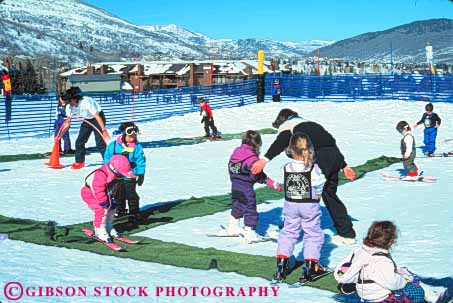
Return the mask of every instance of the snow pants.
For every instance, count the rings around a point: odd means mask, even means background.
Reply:
[[[253,183],[239,180],[233,180],[232,187],[232,208],[231,215],[236,218],[244,218],[244,225],[255,229],[259,218],[257,210],[256,201],[256,196],[255,192],[253,188]]]
[[[297,203],[285,201],[283,210],[284,220],[284,226],[279,235],[278,244],[277,255],[283,255],[289,257],[293,255],[294,248],[299,238],[302,231],[303,231],[304,259],[312,259],[319,260],[322,246],[324,242],[324,234],[321,228],[321,209],[319,203]]]
[[[346,207],[337,194],[337,190],[339,179],[338,174],[344,163],[344,158],[336,146],[329,147],[320,148],[315,151],[318,164],[326,178],[326,182],[323,189],[322,195],[322,199],[331,217],[338,234],[339,235],[346,238],[355,238],[356,236],[351,219],[348,215]]]
[[[437,132],[437,128],[433,127],[429,127],[431,128],[425,128],[424,131],[424,153],[430,153],[430,152],[434,153],[436,149],[436,142]]]
[[[76,140],[75,146],[76,144],[75,162],[80,163],[85,163],[85,155],[86,151],[85,146],[92,132],[94,131],[96,146],[101,155],[103,159],[106,148],[106,144],[103,138],[99,132],[93,128],[90,124],[92,124],[101,132],[100,126],[95,118],[86,120],[91,123],[89,124],[84,122],[81,124],[79,134]],[[102,111],[99,114],[105,125],[105,117]]]
[[[118,212],[125,212],[126,208],[126,199],[127,201],[129,210],[129,214],[136,215],[140,212],[139,205],[139,196],[136,190],[137,183],[135,179],[124,179],[124,181],[119,184],[119,188],[116,193],[115,197],[118,203]]]
[[[204,126],[205,134],[206,136],[210,136],[210,128],[212,129],[213,135],[217,135],[218,133],[218,131],[215,125],[214,124],[214,119],[212,118],[205,118],[204,121]]]
[[[89,208],[93,209],[94,213],[93,227],[97,228],[101,227],[101,224],[105,224],[107,227],[112,225],[114,215],[117,209],[113,207],[109,208],[106,208],[100,205],[100,203],[94,199],[93,194],[90,189],[85,185],[81,190],[82,200],[87,204]]]

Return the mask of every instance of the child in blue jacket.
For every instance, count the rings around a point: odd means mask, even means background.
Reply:
[[[129,219],[129,223],[136,225],[140,223],[141,219],[139,207],[139,197],[136,190],[136,185],[140,186],[143,184],[146,164],[146,159],[142,147],[138,142],[137,137],[139,130],[134,122],[125,122],[120,125],[119,130],[121,133],[116,139],[109,144],[104,155],[104,162],[107,163],[113,155],[118,154],[126,156],[130,162],[133,174],[137,176],[137,179],[133,178],[133,179],[128,178],[124,179],[122,190],[119,190],[117,195],[118,209],[117,207],[116,217],[120,217],[127,214],[126,207],[126,199],[128,202],[129,214],[132,215]]]

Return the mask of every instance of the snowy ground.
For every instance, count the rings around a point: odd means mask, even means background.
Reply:
[[[440,179],[437,184],[409,183],[382,180],[378,172],[370,173],[362,179],[339,188],[339,195],[346,204],[352,217],[360,240],[373,220],[390,219],[396,222],[400,230],[400,238],[393,252],[397,262],[420,273],[439,277],[451,275],[453,242],[448,235],[452,225],[449,213],[453,189],[448,184],[453,169],[452,158],[421,158],[416,161],[424,170],[426,175],[434,175]],[[382,155],[399,156],[399,144],[401,137],[395,130],[396,122],[405,119],[412,125],[421,118],[425,102],[378,101],[345,103],[319,102],[288,103],[280,104],[269,103],[214,111],[216,123],[223,133],[233,133],[269,127],[280,109],[288,106],[307,119],[320,123],[334,135],[348,163],[353,166]],[[44,220],[55,220],[62,225],[92,220],[92,213],[80,199],[79,192],[85,177],[95,166],[76,171],[68,169],[52,170],[43,165],[43,160],[0,163],[0,186],[5,189],[2,200],[9,204],[0,213],[6,216]],[[139,190],[142,206],[194,196],[203,196],[227,193],[230,189],[226,166],[229,155],[240,141],[234,140],[168,148],[145,149],[148,162],[145,183]],[[8,241],[0,243],[6,254],[1,264],[8,269],[0,272],[0,281],[43,282],[57,286],[62,280],[60,276],[63,270],[74,274],[64,277],[67,284],[94,277],[101,278],[92,268],[98,268],[108,257],[82,252],[45,247]],[[236,243],[230,239],[207,239],[204,234],[215,230],[219,224],[225,224],[229,213],[225,212],[209,216],[166,225],[141,233],[149,237],[204,247],[211,246],[222,249],[273,256],[276,249],[276,243],[264,243],[251,247]],[[108,262],[102,271],[105,283],[116,284],[115,277],[128,277],[125,282],[142,286],[143,281],[172,283],[177,273],[179,282],[200,285],[204,282],[229,279],[237,284],[253,284],[252,279],[215,272],[215,277],[198,278],[209,274],[205,272],[166,266],[167,276],[149,278],[148,272],[161,272],[161,265],[140,262],[139,269],[132,276],[126,273],[139,261],[114,259],[115,264]],[[142,142],[172,138],[200,136],[203,132],[198,113],[194,113],[140,125]],[[4,141],[6,148],[1,150],[0,154],[43,152],[50,149],[52,138]],[[435,103],[435,110],[444,121],[437,140],[439,151],[453,151],[453,145],[442,141],[451,138],[453,126],[449,125],[449,117],[453,116],[453,104]],[[306,288],[303,292],[282,291],[278,298],[287,301],[282,294],[299,302],[311,302],[316,295],[316,301],[327,300],[331,294]],[[260,207],[263,212],[260,228],[261,232],[270,224],[277,224],[282,201],[270,201]],[[333,265],[351,249],[326,245],[323,250],[323,263]],[[266,169],[272,177],[279,179],[281,166],[287,159],[282,155],[270,163]],[[323,224],[328,239],[332,234],[330,221],[324,217]],[[94,154],[87,157],[87,164],[100,163],[100,155]],[[417,145],[422,145],[423,130],[418,128],[415,132]],[[265,152],[275,136],[268,135],[263,138]],[[402,165],[395,165],[386,169],[395,173]],[[72,164],[73,158],[62,158],[62,164]],[[108,297],[95,302],[112,302]],[[192,237],[187,237],[187,228],[192,230]],[[48,266],[49,262],[56,262],[59,266]],[[429,266],[431,261],[443,266]],[[265,283],[257,278],[256,284]],[[52,255],[48,260],[41,256]],[[28,262],[32,258],[39,261]],[[130,302],[150,302],[137,300]],[[64,302],[77,302],[72,299]]]

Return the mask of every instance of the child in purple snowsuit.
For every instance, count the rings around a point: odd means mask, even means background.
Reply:
[[[66,114],[65,110],[66,106],[65,102],[60,95],[59,100],[59,102],[56,109],[56,119],[54,123],[54,137],[57,137],[62,126],[66,119]],[[59,149],[61,154],[68,153],[74,153],[74,152],[71,148],[71,143],[70,138],[69,131],[66,131],[62,136],[60,135],[64,142],[64,147],[65,148],[61,149],[61,138],[58,143],[59,145]]]
[[[256,195],[253,187],[255,183],[265,183],[270,187],[281,192],[281,186],[276,185],[273,180],[268,177],[262,172],[257,175],[253,175],[250,170],[252,166],[259,158],[259,152],[262,142],[260,134],[252,130],[248,130],[243,136],[241,146],[237,147],[231,156],[228,164],[230,177],[232,184],[232,207],[229,225],[227,230],[225,231],[225,235],[232,236],[238,236],[243,233],[240,224],[240,218],[244,217],[245,233],[245,237],[249,244],[259,240],[260,236],[255,231],[258,220],[258,215],[256,203]]]
[[[293,254],[294,248],[300,236],[301,231],[303,231],[304,255],[305,263],[300,280],[301,282],[312,281],[326,272],[324,268],[318,264],[321,250],[324,240],[324,234],[321,228],[321,209],[319,203],[324,184],[326,180],[318,165],[314,161],[314,148],[308,136],[302,133],[295,133],[291,137],[287,152],[294,160],[284,166],[284,185],[285,199],[283,211],[284,219],[284,226],[280,233],[278,241],[277,260],[277,271],[274,277],[278,280],[283,280],[289,272],[289,259]]]

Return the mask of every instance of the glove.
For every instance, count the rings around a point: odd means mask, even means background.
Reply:
[[[100,203],[100,206],[105,209],[116,209],[118,205],[117,200],[115,198],[111,198],[109,202],[109,200],[103,201],[105,202]]]
[[[144,181],[144,174],[139,174],[137,180],[137,184],[138,186],[142,186],[142,185]]]
[[[343,168],[343,170],[345,177],[351,181],[353,181],[355,178],[355,173],[353,169],[347,166]]]
[[[397,271],[403,278],[409,282],[413,282],[414,280],[414,275],[405,267],[401,267],[397,269]]]
[[[266,185],[270,188],[278,192],[281,192],[282,190],[282,185],[278,183],[277,183],[273,180],[271,178],[267,177],[266,180]]]

